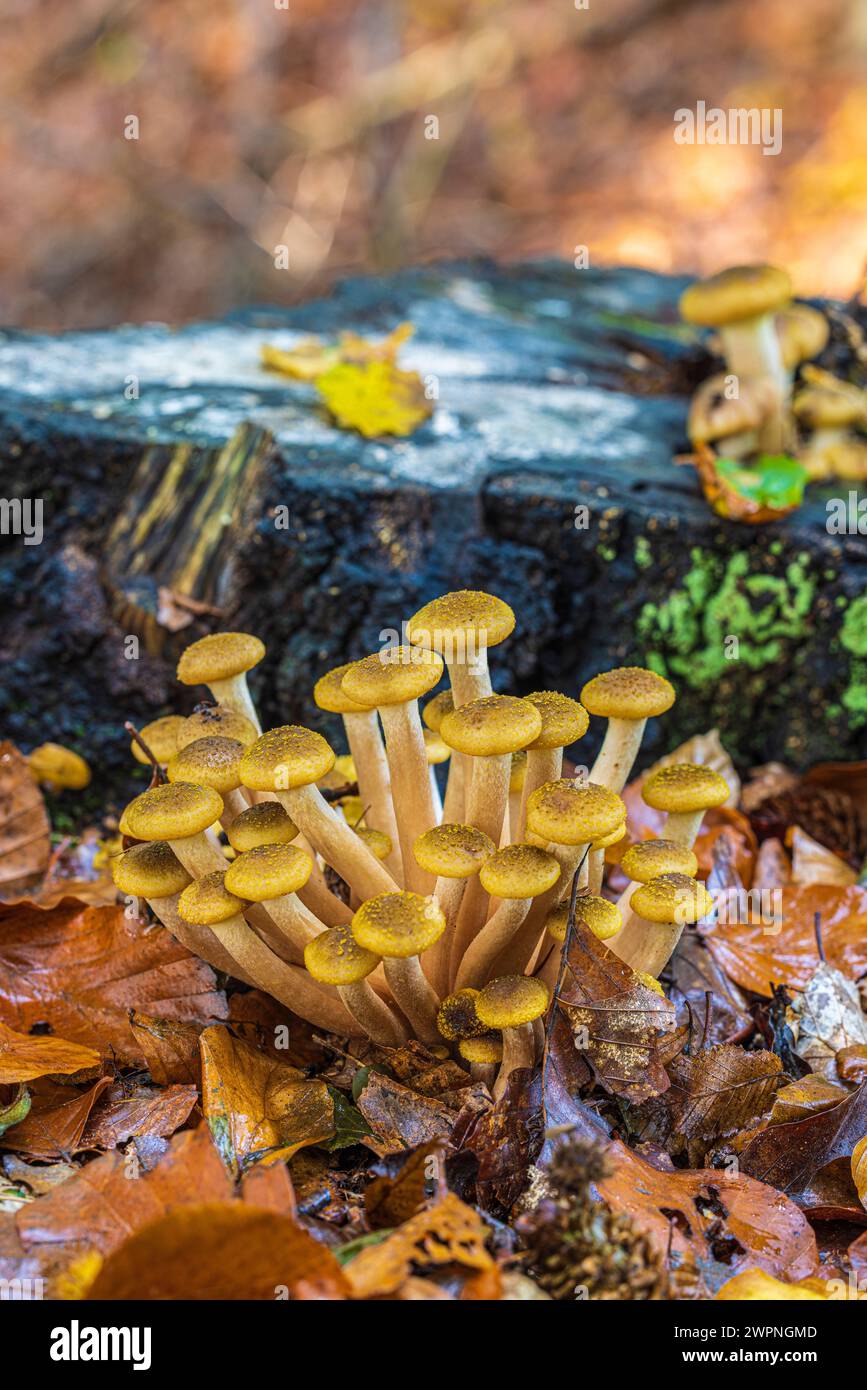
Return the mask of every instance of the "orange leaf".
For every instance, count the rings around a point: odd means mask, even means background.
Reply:
[[[26,759],[10,741],[3,741],[0,745],[0,896],[10,901],[35,888],[47,869],[51,855],[50,826],[42,794],[34,781]]]
[[[862,1205],[867,1209],[867,1135],[856,1144],[851,1157],[852,1176]]]
[[[456,1264],[466,1269],[485,1271],[492,1269],[495,1263],[485,1246],[491,1231],[479,1215],[452,1193],[448,1193],[441,1201],[407,1221],[379,1244],[364,1249],[344,1268],[354,1295],[360,1298],[383,1296],[396,1293],[415,1269],[422,1272],[427,1268]]]
[[[48,1075],[69,1075],[99,1066],[101,1062],[100,1055],[91,1048],[50,1035],[31,1036],[19,1033],[0,1022],[0,1084],[13,1084]]]
[[[0,1140],[0,1147],[42,1158],[60,1158],[74,1154],[88,1146],[82,1140],[93,1108],[112,1084],[111,1076],[104,1076],[84,1092],[43,1082],[33,1096],[31,1107],[26,1117],[18,1124],[7,1129]]]

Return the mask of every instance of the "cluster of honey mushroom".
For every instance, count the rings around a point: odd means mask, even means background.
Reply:
[[[670,683],[648,669],[620,667],[591,679],[577,700],[550,690],[520,698],[492,693],[486,652],[513,632],[515,615],[503,601],[483,592],[459,590],[428,603],[406,626],[408,641],[325,673],[314,688],[316,705],[343,719],[349,753],[339,758],[319,732],[293,724],[262,732],[245,677],[265,654],[257,637],[237,632],[208,635],[185,649],[177,670],[182,684],[208,686],[216,705],[202,704],[190,717],[167,716],[145,727],[141,737],[167,777],[126,806],[120,828],[132,843],[112,864],[119,891],[146,900],[155,915],[185,946],[216,968],[265,991],[320,1029],[394,1048],[412,1036],[430,1045],[450,1045],[499,1098],[513,1069],[533,1064],[544,1037],[544,1020],[559,973],[573,878],[579,873],[578,916],[653,988],[686,923],[698,921],[710,907],[692,848],[705,810],[727,800],[728,785],[708,766],[666,765],[645,781],[644,798],[667,815],[663,838],[632,844],[621,860],[631,882],[617,904],[601,895],[607,848],[625,837],[626,808],[620,795],[638,753],[647,719],[665,713],[676,697]],[[602,747],[588,777],[563,777],[563,750],[585,736],[591,715],[608,720]],[[443,799],[432,767],[449,761]],[[335,800],[335,792],[354,781],[358,792]],[[433,693],[447,670],[449,687]]]

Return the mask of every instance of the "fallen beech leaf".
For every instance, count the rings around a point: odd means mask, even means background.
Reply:
[[[327,408],[340,428],[356,430],[366,438],[377,438],[387,435],[408,436],[433,413],[431,402],[426,398],[424,385],[418,373],[402,371],[390,363],[374,361],[366,364],[338,363],[316,379],[316,386]]]
[[[776,1124],[753,1137],[740,1154],[741,1171],[771,1184],[782,1192],[791,1193],[794,1200],[800,1201],[816,1174],[835,1159],[850,1157],[856,1144],[867,1130],[867,1083],[845,1096],[837,1105],[788,1124]]]
[[[712,865],[715,846],[720,837],[728,839],[733,862],[742,881],[748,887],[752,885],[754,870],[758,847],[755,835],[748,819],[740,810],[726,806],[706,812],[694,849],[699,862],[698,877],[706,880]]]
[[[722,1045],[689,1057],[682,1055],[670,1064],[671,1090],[666,1099],[671,1109],[674,1143],[671,1151],[676,1154],[686,1148],[691,1166],[698,1166],[704,1161],[709,1145],[745,1129],[767,1110],[782,1081],[780,1058],[767,1051],[748,1052],[735,1045]]]
[[[33,1036],[19,1033],[0,1021],[0,1084],[17,1083],[48,1075],[69,1075],[99,1066],[101,1062],[100,1055],[91,1048],[47,1034]]]
[[[287,1159],[304,1146],[324,1142],[334,1135],[334,1105],[324,1081],[304,1079],[303,1072],[270,1058],[237,1039],[224,1026],[207,1028],[200,1037],[203,1109],[208,1126],[229,1170],[236,1176],[249,1163]]]
[[[681,1263],[692,1254],[708,1294],[714,1292],[729,1273],[755,1263],[772,1275],[801,1279],[816,1274],[820,1262],[815,1237],[803,1213],[780,1192],[741,1173],[733,1175],[721,1170],[660,1171],[617,1141],[609,1149],[615,1171],[599,1185],[600,1194],[612,1209],[629,1214],[655,1241],[659,1249]]]
[[[0,1141],[0,1146],[22,1153],[51,1159],[66,1158],[88,1147],[83,1141],[86,1124],[95,1105],[112,1084],[110,1077],[103,1077],[83,1092],[43,1082],[33,1095],[30,1111],[21,1123],[7,1130]]]
[[[491,1232],[482,1218],[452,1193],[447,1193],[440,1202],[411,1218],[380,1243],[363,1249],[343,1268],[354,1296],[359,1298],[388,1296],[397,1292],[413,1272],[452,1264],[470,1270],[486,1271],[494,1268],[494,1261],[485,1246]]]
[[[257,1165],[247,1170],[241,1177],[240,1188],[243,1199],[254,1207],[266,1208],[294,1218],[296,1214],[296,1203],[293,1183],[286,1165],[282,1164]]]
[[[298,1067],[319,1067],[332,1061],[333,1053],[314,1040],[309,1025],[272,997],[258,990],[232,994],[229,1001],[229,1021],[235,1035],[277,1060]]]
[[[122,1083],[116,1083],[110,1094],[102,1096],[98,1105],[90,1116],[82,1137],[82,1147],[97,1149],[111,1149],[125,1143],[130,1139],[151,1136],[168,1137],[185,1124],[198,1100],[197,1086],[173,1085],[158,1089],[139,1085],[130,1090]]]
[[[867,1134],[858,1141],[853,1150],[851,1160],[851,1172],[859,1198],[863,1206],[867,1209]]]
[[[867,1079],[867,1045],[853,1045],[841,1049],[836,1056],[837,1073],[841,1080],[859,1085]]]
[[[390,1229],[401,1225],[415,1215],[421,1207],[445,1195],[444,1167],[446,1146],[442,1141],[435,1141],[412,1152],[394,1177],[383,1175],[375,1177],[365,1189],[364,1198],[367,1220],[372,1230]]]
[[[779,762],[771,762],[751,769],[746,783],[742,786],[740,804],[745,813],[750,816],[766,799],[793,790],[798,784],[800,779],[796,773]]]
[[[796,825],[791,831],[792,868],[791,881],[796,884],[821,884],[844,887],[857,883],[857,873],[832,850],[821,844]]]
[[[759,891],[780,888],[790,883],[792,878],[791,865],[787,854],[780,840],[770,837],[762,843],[758,851],[753,873],[752,888]]]
[[[827,961],[850,979],[857,979],[867,971],[867,890],[857,886],[843,888],[812,885],[781,888],[782,922],[779,930],[758,920],[746,923],[722,923],[715,921],[698,927],[714,957],[727,975],[743,988],[771,997],[773,984],[783,984],[798,990],[805,988],[819,961],[814,925],[815,915],[820,913],[823,944]]]
[[[367,1084],[359,1096],[357,1106],[372,1131],[363,1142],[381,1157],[419,1147],[437,1140],[446,1140],[450,1136],[463,1100],[473,1091],[469,1085],[464,1092],[448,1091],[445,1098],[422,1096],[390,1077],[371,1071]]]
[[[0,744],[0,898],[14,900],[37,886],[47,869],[51,856],[50,825],[42,794],[32,777],[27,761],[13,743],[4,739]]]
[[[792,1009],[798,1020],[798,1039],[795,1050],[814,1072],[822,1072],[832,1080],[836,1078],[836,1053],[842,1048],[858,1044],[867,1045],[867,1020],[862,1010],[857,986],[840,972],[824,962],[820,962],[802,993],[793,999]]]
[[[86,1296],[90,1300],[126,1301],[131,1300],[271,1300],[296,1296],[304,1283],[316,1289],[319,1297],[345,1298],[349,1285],[333,1254],[289,1217],[243,1203],[227,1201],[185,1205],[167,1213],[137,1231],[105,1259]]]
[[[129,1018],[130,1028],[144,1056],[145,1064],[154,1083],[159,1086],[168,1086],[174,1083],[200,1086],[201,1068],[198,1042],[201,1029],[195,1025],[165,1018],[160,1018],[131,1009]]]
[[[828,1290],[833,1288],[835,1281],[828,1282],[818,1278],[810,1278],[793,1283],[786,1283],[758,1269],[747,1269],[736,1275],[721,1287],[715,1297],[721,1301],[821,1301],[840,1296]]]
[[[831,1108],[845,1099],[849,1092],[820,1075],[809,1074],[783,1087],[776,1093],[769,1120],[770,1125],[790,1123]]]
[[[697,933],[691,932],[684,934],[668,966],[672,981],[670,994],[677,1007],[678,1024],[688,1025],[689,1016],[681,1001],[688,1001],[699,1036],[703,1035],[707,1007],[707,993],[711,994],[711,1013],[707,1041],[712,1044],[742,1040],[753,1031],[754,1024],[745,999],[738,987],[726,977]]]
[[[545,1119],[542,1103],[543,1089],[541,1072],[521,1069],[510,1076],[506,1094],[496,1105],[485,1110],[460,1115],[452,1135],[452,1143],[456,1149],[473,1153],[479,1162],[475,1182],[477,1206],[504,1218],[526,1187],[530,1168],[540,1155],[544,1141]]]
[[[183,1021],[209,1022],[226,1015],[225,997],[215,989],[215,976],[210,967],[191,955],[161,927],[146,928],[141,922],[126,917],[121,907],[87,908],[69,899],[49,911],[24,904],[0,909],[0,1020],[22,1032],[47,1021],[58,1035],[140,1066],[146,1060],[129,1024],[129,1009],[139,1007],[152,1014]]]
[[[405,322],[400,324],[384,339],[375,342],[348,331],[340,334],[337,344],[325,344],[315,336],[305,338],[289,349],[283,349],[264,344],[261,351],[262,364],[266,367],[302,381],[313,382],[332,366],[342,362],[364,363],[374,361],[394,362],[401,346],[414,332],[412,324]]]
[[[30,1164],[12,1154],[5,1154],[0,1165],[8,1178],[17,1184],[24,1184],[35,1197],[49,1192],[59,1184],[76,1175],[80,1170],[76,1165],[66,1162]]]

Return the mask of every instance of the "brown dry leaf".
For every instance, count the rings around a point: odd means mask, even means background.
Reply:
[[[827,961],[851,979],[857,979],[867,971],[867,891],[857,886],[842,888],[811,885],[782,888],[782,924],[779,930],[760,921],[722,924],[717,921],[699,927],[716,961],[727,975],[743,988],[771,997],[773,984],[783,984],[799,990],[804,988],[819,962],[814,925],[816,913],[820,914],[823,943]]]
[[[867,1045],[854,1045],[841,1049],[836,1056],[837,1073],[841,1080],[859,1085],[867,1079]]]
[[[300,1068],[309,1067],[320,1068],[332,1060],[333,1052],[315,1041],[309,1025],[272,997],[258,990],[252,989],[244,993],[237,992],[231,995],[229,1002],[229,1021],[235,1035],[277,1060]]]
[[[818,1172],[838,1158],[849,1159],[855,1146],[867,1130],[867,1084],[848,1094],[836,1105],[787,1124],[776,1124],[754,1136],[739,1155],[742,1171],[772,1185],[781,1192],[790,1193],[795,1201],[806,1201],[805,1196]]]
[[[0,1140],[0,1146],[29,1156],[50,1159],[67,1158],[88,1147],[82,1140],[88,1120],[94,1107],[112,1084],[110,1077],[103,1077],[84,1091],[43,1081],[33,1090],[29,1112],[20,1123],[7,1129]]]
[[[48,1075],[69,1075],[101,1065],[100,1055],[91,1048],[47,1034],[34,1035],[20,1034],[0,1021],[0,1084],[13,1084]]]
[[[26,759],[11,741],[3,740],[0,744],[0,899],[13,900],[33,890],[39,883],[47,869],[51,855],[50,825],[42,793],[33,778]]]
[[[363,1142],[381,1157],[407,1151],[438,1140],[447,1140],[450,1136],[463,1100],[468,1099],[474,1089],[469,1086],[463,1091],[448,1091],[440,1098],[421,1095],[391,1077],[372,1071],[356,1106],[373,1132],[363,1137]]]
[[[837,1281],[827,1281],[817,1278],[811,1278],[793,1283],[784,1282],[756,1269],[747,1269],[728,1280],[716,1294],[716,1299],[723,1301],[821,1301],[841,1297],[837,1290]]]
[[[854,1045],[867,1045],[867,1019],[862,1011],[858,987],[840,972],[824,962],[820,962],[802,993],[793,999],[792,1010],[798,1021],[798,1037],[794,1050],[809,1066],[811,1071],[824,1073],[830,1080],[836,1079],[836,1053],[843,1048]]]
[[[747,817],[739,810],[725,806],[707,811],[702,824],[702,830],[696,841],[694,848],[699,862],[698,877],[706,879],[711,870],[717,844],[721,837],[727,840],[732,861],[742,881],[748,886],[752,885],[758,848],[755,835]]]
[[[102,1096],[99,1104],[91,1115],[82,1137],[82,1147],[97,1149],[113,1149],[131,1139],[149,1136],[168,1137],[187,1122],[198,1100],[198,1088],[190,1085],[171,1085],[161,1088],[138,1085],[131,1088],[124,1082],[116,1082],[110,1094]]]
[[[461,1112],[452,1135],[454,1148],[473,1153],[479,1162],[475,1181],[475,1201],[481,1209],[505,1217],[526,1187],[530,1168],[540,1155],[544,1143],[545,1121],[542,1073],[521,1068],[510,1076],[506,1094],[495,1106],[481,1110]]]
[[[705,1040],[711,1044],[741,1041],[753,1032],[754,1023],[745,998],[738,987],[724,975],[698,934],[691,932],[684,935],[668,966],[672,981],[671,996],[678,1006],[678,1021],[687,1027],[690,1017],[681,1002],[688,1002],[700,1037],[704,1038],[705,1022],[708,1010],[707,994],[711,995],[710,1025]]]
[[[769,890],[782,887],[791,882],[792,874],[790,860],[780,840],[775,838],[769,838],[763,842],[759,848],[755,863],[751,887],[756,891]]]
[[[742,787],[740,802],[742,808],[749,816],[768,798],[793,790],[798,784],[799,776],[783,764],[776,762],[772,762],[751,769],[747,782]]]
[[[758,1265],[772,1275],[795,1279],[806,1278],[818,1272],[819,1258],[815,1237],[803,1213],[780,1192],[748,1176],[710,1169],[662,1172],[618,1142],[608,1148],[615,1170],[598,1185],[602,1197],[614,1210],[628,1214],[649,1234],[663,1255],[670,1252],[674,1266],[693,1256],[708,1293],[713,1293],[729,1271],[733,1273],[747,1265]]]
[[[783,1079],[780,1058],[767,1051],[748,1052],[735,1045],[722,1045],[700,1053],[693,1057],[680,1056],[670,1065],[671,1089],[667,1099],[671,1108],[675,1143],[673,1152],[682,1152],[684,1139],[691,1166],[697,1167],[703,1162],[710,1144],[742,1131],[768,1110]]]
[[[344,1270],[355,1298],[390,1296],[397,1292],[413,1272],[455,1264],[464,1270],[487,1271],[494,1268],[494,1261],[485,1246],[491,1232],[479,1214],[452,1193],[448,1193],[437,1204],[409,1219],[381,1243],[365,1248],[346,1265]]]
[[[434,1199],[443,1197],[445,1193],[444,1165],[447,1146],[441,1140],[425,1145],[411,1153],[395,1177],[383,1175],[374,1178],[365,1189],[364,1198],[366,1217],[371,1230],[389,1229],[401,1225]],[[429,1175],[432,1171],[435,1175],[432,1180]]]
[[[816,841],[798,826],[793,826],[791,833],[792,867],[791,882],[802,885],[821,884],[844,887],[857,883],[857,874],[847,863],[830,849]]]
[[[867,1134],[858,1141],[853,1150],[851,1158],[851,1167],[852,1177],[860,1200],[863,1206],[867,1209]]]
[[[0,1020],[21,1031],[46,1022],[59,1034],[141,1067],[146,1060],[129,1024],[130,1008],[186,1022],[211,1022],[226,1015],[225,996],[216,990],[214,972],[176,942],[161,926],[146,928],[141,922],[126,917],[120,907],[87,908],[69,899],[49,911],[23,904],[0,909]]]
[[[819,1075],[809,1074],[799,1080],[791,1082],[776,1093],[769,1120],[770,1125],[791,1123],[835,1106],[847,1096],[848,1091]]]
[[[335,1132],[334,1103],[323,1080],[306,1080],[302,1072],[282,1062],[275,1061],[236,1038],[225,1027],[210,1027],[200,1035],[203,1111],[216,1144],[229,1170],[237,1176],[246,1165],[264,1160],[271,1162],[289,1158],[303,1146],[326,1142]]]
[[[295,1297],[305,1285],[321,1298],[340,1299],[347,1296],[349,1285],[334,1255],[288,1216],[237,1201],[217,1201],[177,1207],[135,1232],[106,1259],[86,1295],[89,1300],[125,1301],[130,1300],[270,1300]]]
[[[193,1024],[179,1022],[173,1019],[160,1018],[131,1009],[129,1020],[131,1030],[143,1054],[148,1072],[156,1085],[187,1084],[199,1087],[201,1079],[201,1066],[198,1042],[201,1028]]]

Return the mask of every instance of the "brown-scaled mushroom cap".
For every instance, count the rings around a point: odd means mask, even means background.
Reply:
[[[437,1014],[437,1027],[440,1035],[448,1041],[455,1041],[461,1038],[481,1036],[486,1030],[484,1025],[479,1021],[475,1008],[475,1002],[481,992],[477,989],[467,987],[456,991],[443,999]]]
[[[497,1064],[502,1061],[503,1047],[501,1034],[495,1033],[485,1033],[477,1037],[464,1038],[459,1041],[458,1050],[462,1058],[472,1064],[489,1065]]]
[[[745,319],[759,317],[784,306],[792,298],[792,283],[787,271],[765,264],[730,268],[690,285],[680,298],[680,311],[686,322],[707,326],[720,327]]]
[[[367,713],[370,707],[352,699],[344,689],[342,683],[343,677],[349,670],[353,663],[346,663],[330,670],[315,683],[313,697],[317,706],[327,712],[336,714]]]
[[[616,905],[608,900],[594,895],[579,895],[576,900],[576,919],[584,923],[599,940],[605,940],[617,934],[622,926],[622,915]],[[550,912],[546,918],[545,925],[547,931],[555,941],[562,943],[565,939],[569,915],[569,903],[564,903]]]
[[[239,741],[245,749],[254,742],[259,735],[253,723],[244,715],[221,705],[205,705],[186,718],[181,720],[181,726],[178,732],[176,752],[182,750],[189,744],[201,738],[216,736]]]
[[[343,688],[350,698],[367,708],[399,704],[415,700],[428,693],[439,682],[444,669],[442,660],[436,653],[409,646],[391,646],[351,664],[343,677]]]
[[[792,303],[778,313],[776,320],[776,330],[779,337],[784,366],[790,371],[801,363],[817,356],[826,346],[829,336],[829,322],[822,312],[809,305],[801,303]]]
[[[671,683],[654,672],[640,667],[622,667],[601,673],[586,683],[581,692],[581,701],[590,714],[611,719],[641,720],[663,714],[674,704],[676,693]]]
[[[623,855],[620,864],[621,869],[633,881],[645,883],[660,875],[668,873],[680,873],[694,878],[698,871],[698,860],[692,850],[674,841],[663,839],[656,839],[637,842],[629,847]]]
[[[547,1009],[550,995],[547,985],[541,979],[520,975],[511,975],[494,978],[482,989],[476,1002],[476,1011],[480,1021],[490,1029],[500,1031],[521,1026],[542,1016]]]
[[[185,721],[184,716],[170,715],[152,721],[139,730],[141,737],[148,746],[157,762],[165,765],[175,753],[179,745],[179,737]],[[130,749],[134,758],[140,763],[150,766],[150,761],[134,738],[130,743]]]
[[[503,847],[488,859],[480,870],[480,881],[486,892],[492,896],[503,899],[532,899],[551,889],[559,878],[561,870],[558,861],[543,849],[523,842]]]
[[[454,701],[451,689],[446,689],[437,693],[424,706],[422,710],[422,719],[427,728],[435,733],[439,733],[441,722],[444,715],[452,711],[454,707]]]
[[[133,846],[123,854],[111,860],[111,864],[114,883],[121,892],[145,898],[159,899],[179,893],[191,882],[191,876],[184,868],[168,844],[160,840]]]
[[[347,925],[337,925],[322,932],[306,945],[304,951],[304,963],[312,978],[324,984],[336,986],[348,986],[363,980],[377,968],[381,958],[375,953],[359,945]]]
[[[223,811],[223,800],[213,788],[179,782],[162,784],[143,793],[126,808],[125,819],[131,836],[142,841],[183,839],[202,832],[218,820]]]
[[[446,659],[467,660],[476,651],[497,645],[506,639],[515,627],[514,611],[501,599],[483,591],[461,590],[449,593],[431,601],[416,612],[407,625],[407,636],[411,643],[443,653]]]
[[[626,808],[620,797],[606,787],[593,783],[559,779],[544,784],[529,796],[527,804],[527,824],[529,832],[543,840],[564,845],[575,845],[593,841],[610,834],[626,819]]]
[[[177,669],[177,678],[186,685],[203,684],[230,679],[247,671],[259,663],[265,655],[265,648],[260,639],[250,634],[239,632],[227,632],[208,635],[191,644],[181,655]]]
[[[225,885],[230,893],[251,902],[261,902],[296,892],[307,883],[313,866],[310,856],[303,851],[289,844],[272,844],[259,846],[239,855],[226,870]]]
[[[298,828],[278,801],[267,801],[251,806],[239,814],[232,823],[227,833],[229,844],[240,855],[259,846],[288,844],[298,836]]]
[[[542,731],[529,747],[534,750],[563,748],[583,737],[589,725],[588,713],[579,702],[559,692],[553,691],[536,691],[524,697],[539,711],[542,721]]]
[[[446,923],[442,910],[434,898],[407,891],[380,894],[363,902],[354,915],[351,926],[352,934],[361,946],[385,958],[408,958],[419,954],[437,941],[444,931]]]
[[[194,881],[182,892],[178,901],[178,912],[182,919],[192,925],[212,926],[242,913],[246,904],[227,890],[224,883],[225,875],[222,870],[215,870]]]
[[[496,850],[494,843],[484,832],[471,825],[445,823],[433,827],[418,837],[413,847],[416,860],[421,868],[427,872],[439,876],[456,879],[473,877]]]
[[[268,730],[247,750],[241,764],[241,781],[246,788],[259,791],[287,790],[312,784],[328,773],[334,765],[335,755],[327,741],[319,734],[302,726],[290,725]]]
[[[474,700],[443,716],[439,734],[450,747],[461,753],[476,756],[493,756],[510,754],[526,747],[539,736],[542,726],[541,714],[529,701],[515,697],[499,695],[491,695]]]
[[[166,771],[169,782],[184,782],[211,787],[222,796],[240,787],[240,764],[245,751],[242,743],[234,739],[218,736],[207,736],[188,744],[170,759]]]
[[[387,859],[394,847],[391,837],[386,833],[372,827],[355,825],[354,829],[355,833],[373,855],[381,862]]]
[[[644,782],[641,791],[645,803],[654,809],[675,813],[688,813],[715,808],[724,804],[730,794],[730,788],[721,775],[712,768],[705,765],[684,763],[664,766],[651,773]]]
[[[701,882],[681,873],[666,873],[640,885],[631,895],[630,906],[634,912],[648,921],[661,924],[688,924],[697,922],[709,912],[713,904],[711,896]]]

